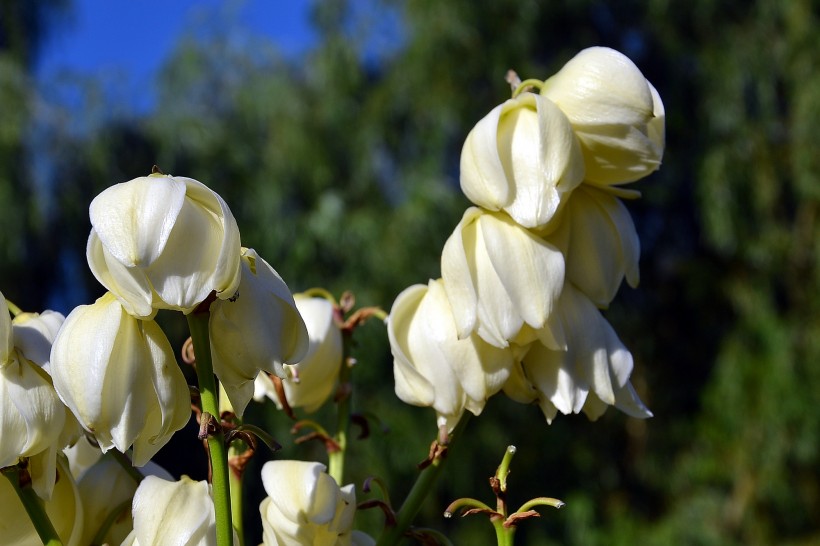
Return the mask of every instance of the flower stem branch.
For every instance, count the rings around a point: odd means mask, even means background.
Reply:
[[[521,82],[515,89],[512,94],[513,99],[522,93],[533,88],[539,90],[544,86],[544,82],[540,80],[534,79],[528,79]]]
[[[211,471],[212,494],[214,501],[218,546],[233,546],[233,536],[227,451],[224,441],[224,435],[216,417],[217,425],[214,432],[208,435],[207,440]],[[203,414],[208,413],[213,416],[219,416],[218,392],[211,358],[209,338],[209,311],[197,311],[186,315],[196,357],[196,368]]]
[[[513,456],[516,452],[516,447],[511,445],[507,447],[507,448],[503,457],[502,461],[497,469],[496,476],[499,482],[499,487],[502,492],[506,492],[507,486],[507,477],[509,473],[509,469]]]
[[[428,494],[432,491],[443,469],[447,457],[437,456],[421,472],[397,514],[396,525],[386,527],[377,541],[377,546],[391,546],[397,544],[414,519]],[[463,431],[469,419],[470,414],[465,412],[449,437],[448,446],[452,446],[453,442]]]
[[[341,366],[339,377],[339,396],[336,402],[337,418],[336,433],[333,438],[334,442],[338,445],[338,450],[328,450],[328,472],[340,486],[344,484],[344,476],[345,460],[351,412],[351,394],[349,389],[351,370],[349,363],[350,353],[350,347],[352,343],[352,337],[350,332],[345,332],[343,336],[343,350]]]
[[[134,467],[132,462],[127,455],[115,449],[109,451],[106,455],[110,455],[119,465],[134,481],[138,485],[144,479],[144,475]]]
[[[564,506],[564,502],[558,499],[547,497],[539,497],[530,500],[523,504],[517,511],[517,513],[522,513],[530,511],[534,506],[550,506],[558,509]]]
[[[17,305],[10,301],[11,300],[6,299],[6,304],[11,314],[15,317],[21,314],[23,312],[22,311]]]
[[[62,546],[62,542],[47,514],[42,499],[39,498],[30,485],[21,485],[20,481],[21,475],[19,467],[15,466],[6,467],[2,471],[3,475],[9,480],[22,503],[44,546]]]

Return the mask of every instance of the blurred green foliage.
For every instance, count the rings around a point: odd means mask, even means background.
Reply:
[[[158,79],[156,107],[139,114],[110,111],[111,89],[93,80],[70,78],[72,104],[59,107],[53,90],[36,90],[29,75],[40,26],[33,26],[25,43],[15,34],[25,2],[3,1],[0,47],[0,290],[29,310],[89,303],[102,292],[84,266],[88,202],[106,186],[148,173],[154,163],[169,173],[199,178],[224,196],[238,220],[244,241],[274,265],[295,292],[319,284],[337,293],[353,289],[360,304],[388,307],[402,288],[438,276],[441,246],[468,204],[458,189],[459,148],[471,126],[510,94],[503,75],[511,67],[524,77],[546,78],[583,47],[606,44],[629,55],[659,90],[667,109],[667,150],[662,170],[636,185],[644,198],[629,203],[643,244],[641,287],[623,291],[606,314],[637,360],[633,381],[656,416],[647,422],[631,420],[611,410],[596,424],[574,415],[547,426],[538,410],[496,396],[468,429],[467,442],[457,446],[448,472],[419,519],[423,524],[444,530],[456,544],[490,544],[490,526],[478,517],[444,521],[440,512],[453,499],[466,495],[492,501],[487,483],[508,444],[519,446],[509,481],[512,506],[539,494],[563,498],[567,508],[521,524],[518,543],[536,545],[690,544],[705,545],[820,544],[820,413],[817,402],[820,385],[820,68],[819,4],[811,1],[570,1],[374,0],[364,3],[333,0],[315,3],[313,17],[321,41],[301,58],[283,58],[271,43],[224,18],[193,36],[182,36]],[[353,444],[350,479],[360,484],[367,475],[389,476],[394,503],[403,498],[435,432],[433,412],[401,405],[392,392],[392,364],[382,326],[372,321],[357,333],[354,407],[379,416],[390,429]],[[269,426],[286,448],[278,457],[322,457],[316,446],[292,445],[285,416],[255,405],[250,415]],[[372,530],[381,524],[380,514],[363,514],[360,524]],[[168,326],[169,337],[180,341],[184,333]],[[248,525],[259,526],[251,506]]]

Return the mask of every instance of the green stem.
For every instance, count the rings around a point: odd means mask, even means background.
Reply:
[[[516,451],[516,447],[511,445],[507,447],[501,463],[497,469],[496,476],[499,481],[501,491],[506,493],[506,482],[509,472],[509,468],[512,458]]]
[[[22,310],[16,305],[12,302],[10,300],[6,299],[6,304],[9,310],[14,317],[19,316],[22,312]]]
[[[397,544],[411,524],[428,494],[432,491],[437,480],[442,472],[446,458],[435,458],[430,465],[423,469],[418,476],[416,481],[397,514],[396,525],[386,527],[377,541],[377,546],[391,546]],[[448,446],[452,447],[454,441],[460,436],[469,420],[470,414],[465,412],[451,435]]]
[[[243,505],[243,472],[237,467],[231,465],[231,461],[239,458],[248,448],[247,444],[239,439],[234,439],[228,446],[229,478],[232,524],[239,544],[244,544]],[[224,388],[223,384],[219,384],[219,414],[229,413],[233,415],[233,424],[238,428],[243,425],[242,420],[237,416]]]
[[[337,403],[337,431],[333,438],[340,448],[328,454],[328,472],[340,486],[344,485],[344,472],[350,419],[352,391],[348,389]],[[339,378],[339,385],[343,388],[350,383],[351,369],[348,363],[352,338],[351,333],[345,333],[343,337],[343,349],[341,367]]]
[[[230,487],[231,511],[233,518],[233,526],[238,538],[239,544],[244,544],[244,537],[242,517],[243,512],[242,499],[242,477],[231,469],[229,473]],[[235,447],[229,447],[229,457],[233,456],[237,456],[241,453]]]
[[[336,307],[338,303],[332,293],[325,289],[320,287],[314,287],[304,291],[303,294],[309,297],[318,297],[323,298],[330,302]]]
[[[229,477],[227,454],[221,426],[217,426],[214,434],[208,435],[207,441],[211,467],[212,492],[215,510],[217,538],[217,546],[233,546],[233,540]],[[203,413],[208,413],[218,420],[220,415],[219,410],[217,384],[214,376],[209,339],[209,312],[194,312],[186,315],[194,347],[198,380]]]
[[[535,79],[527,79],[520,83],[512,93],[512,97],[515,98],[520,94],[526,90],[530,88],[535,88],[540,91],[544,85],[543,81]]]
[[[558,499],[547,497],[539,497],[530,500],[525,503],[519,508],[517,512],[523,513],[532,509],[536,506],[550,506],[559,509],[565,505],[565,503]]]
[[[93,546],[104,545],[106,535],[115,521],[120,518],[125,516],[126,512],[130,518],[130,510],[132,506],[132,499],[127,499],[115,507],[107,516],[92,539],[91,544]]]
[[[132,461],[123,453],[115,449],[109,451],[103,456],[111,456],[120,466],[134,481],[138,486],[144,478],[144,475],[134,467]]]
[[[63,543],[55,529],[47,514],[42,500],[34,491],[30,485],[26,486],[20,486],[20,469],[16,466],[7,467],[2,470],[3,475],[9,480],[22,503],[38,535],[45,546],[62,546]]]
[[[492,522],[496,532],[497,544],[499,546],[514,546],[514,535],[516,526],[504,527],[503,520],[499,519]]]

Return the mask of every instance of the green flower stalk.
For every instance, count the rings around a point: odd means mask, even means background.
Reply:
[[[565,504],[561,501],[553,498],[541,497],[526,502],[516,511],[509,515],[507,505],[507,478],[512,458],[516,451],[515,446],[508,446],[500,464],[495,474],[490,480],[491,487],[496,497],[496,509],[492,509],[481,501],[471,498],[462,498],[452,502],[444,512],[444,517],[451,518],[456,511],[463,510],[462,516],[477,514],[487,515],[495,531],[498,546],[512,546],[514,542],[514,536],[518,523],[524,519],[540,516],[533,508],[537,506],[549,506],[560,508]]]
[[[208,330],[209,313],[205,311],[186,314],[197,360],[196,368],[202,405],[202,420],[215,419],[217,423],[213,425],[203,422],[203,429],[207,429],[207,441],[210,464],[212,491],[216,520],[217,546],[232,546],[233,540],[230,492],[227,451],[221,426],[218,420],[219,413],[218,392],[211,359]]]
[[[469,420],[470,414],[464,413],[452,433],[446,439],[446,443],[439,440],[435,441],[427,465],[423,468],[401,507],[395,516],[396,520],[395,525],[386,526],[377,542],[377,546],[391,546],[396,544],[409,528],[427,496],[433,489],[444,468],[447,453],[453,444],[463,432]]]
[[[17,466],[11,466],[3,469],[2,473],[12,486],[34,527],[44,546],[62,546],[63,543],[49,518],[42,501],[33,490],[30,485],[20,485],[21,472]]]

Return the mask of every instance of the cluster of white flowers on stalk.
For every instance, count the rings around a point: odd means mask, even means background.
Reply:
[[[89,268],[107,291],[94,304],[78,306],[65,318],[57,312],[21,313],[0,294],[0,469],[9,480],[0,480],[0,538],[12,544],[35,544],[45,535],[58,535],[64,544],[231,544],[232,536],[227,446],[238,438],[252,445],[254,436],[239,421],[251,398],[272,398],[279,407],[315,411],[337,390],[339,430],[333,439],[323,430],[315,434],[333,447],[328,464],[279,460],[263,466],[262,481],[268,496],[260,505],[265,545],[372,545],[373,538],[352,529],[357,499],[352,485],[342,486],[343,458],[350,416],[346,346],[355,325],[384,312],[373,307],[352,312],[352,295],[338,303],[309,293],[292,296],[284,280],[255,250],[241,246],[238,225],[225,201],[199,181],[156,173],[107,188],[90,203]],[[608,48],[591,48],[583,51],[547,82],[526,81],[476,125],[465,141],[461,161],[461,187],[472,203],[442,249],[441,278],[409,287],[398,296],[387,319],[397,395],[407,403],[435,408],[438,427],[451,432],[466,411],[480,415],[489,397],[502,391],[518,402],[538,403],[549,423],[559,413],[584,413],[595,420],[610,404],[639,419],[651,415],[630,384],[633,358],[599,311],[610,304],[624,279],[634,287],[638,281],[639,241],[622,199],[638,195],[621,187],[658,169],[664,148],[664,110],[657,92],[628,58]],[[212,465],[211,482],[173,478],[150,460],[191,417],[192,395],[169,342],[155,318],[160,309],[187,314],[195,346],[200,392],[200,438],[206,440]],[[423,495],[414,495],[410,508],[394,514],[389,502],[380,502],[391,520],[380,540],[403,533]],[[221,405],[215,377],[225,392]],[[24,506],[36,525],[20,515]],[[238,455],[230,463],[242,473]],[[142,468],[140,476],[122,461]]]
[[[440,279],[407,288],[395,300],[388,321],[397,396],[409,404],[434,407],[440,425],[451,431],[466,410],[478,416],[489,397],[502,390],[515,401],[538,403],[549,423],[559,413],[584,413],[596,420],[610,404],[639,419],[651,416],[629,381],[633,366],[632,357],[598,309],[608,307],[624,278],[634,287],[638,281],[639,242],[631,219],[620,198],[637,194],[620,186],[648,175],[659,167],[664,147],[664,110],[658,93],[628,58],[609,48],[596,47],[582,51],[546,82],[524,81],[533,91],[517,89],[513,98],[493,109],[468,135],[461,156],[461,189],[476,206],[468,209],[443,248]]]
[[[52,385],[50,358],[51,344],[65,318],[60,314],[48,310],[42,314],[21,313],[12,320],[4,296],[0,292],[0,469],[15,465],[23,458],[27,459],[33,488],[40,497],[47,500],[51,498],[57,473],[57,455],[66,446],[75,442],[80,433],[77,422],[61,401]]]
[[[37,495],[48,502],[45,509],[65,544],[88,544],[109,514],[119,515],[100,540],[125,544],[216,544],[215,517],[210,484],[183,478],[178,481],[149,461],[191,417],[191,394],[169,341],[154,318],[159,310],[177,310],[187,315],[208,310],[208,331],[213,370],[227,397],[227,404],[239,418],[253,395],[259,370],[282,378],[291,405],[315,409],[330,396],[342,359],[341,333],[328,300],[298,296],[298,305],[281,276],[252,249],[241,247],[238,226],[228,206],[220,196],[196,180],[155,173],[107,188],[90,205],[91,229],[86,254],[91,271],[108,291],[93,304],[76,307],[66,318],[49,310],[40,315],[21,312],[12,320],[4,297],[0,296],[0,466],[9,469],[22,462]],[[0,534],[22,544],[39,542],[32,523],[24,517],[0,521]],[[325,473],[323,479],[345,495],[344,519],[332,527],[343,536],[338,544],[349,544],[356,499],[351,486],[342,489]],[[99,458],[111,449],[126,453],[148,478],[139,484],[109,456]],[[0,480],[0,503],[6,514],[23,510],[8,481]],[[309,486],[302,477],[290,482],[296,492],[284,492],[289,499]],[[266,529],[281,525],[282,518],[266,523]],[[96,445],[80,438],[82,429]],[[264,543],[279,544],[274,537]]]
[[[104,452],[113,447],[124,453],[132,445],[134,464],[142,467],[190,417],[189,389],[166,337],[153,318],[160,308],[192,313],[203,302],[210,305],[210,335],[215,370],[237,414],[241,415],[253,393],[253,382],[259,369],[282,374],[280,362],[296,362],[304,354],[308,342],[306,329],[283,279],[251,249],[241,248],[238,226],[223,198],[194,179],[154,174],[110,187],[95,198],[89,207],[92,227],[87,249],[88,264],[97,279],[110,291],[91,305],[77,307],[69,314],[54,343],[51,357],[55,389],[89,434],[93,434]]]

